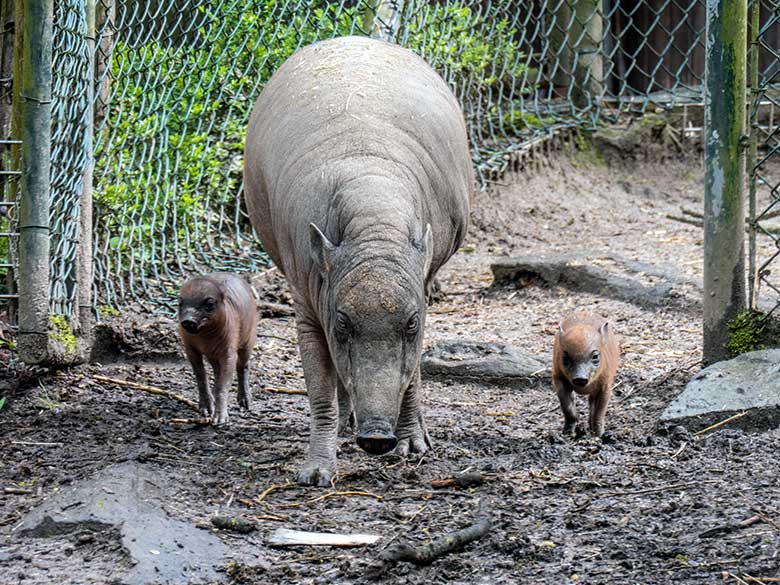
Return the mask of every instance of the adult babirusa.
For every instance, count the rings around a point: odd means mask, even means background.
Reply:
[[[346,37],[313,44],[293,54],[268,82],[256,104],[249,123],[245,151],[244,186],[249,215],[267,253],[289,280],[295,305],[298,341],[311,407],[310,456],[298,475],[299,483],[329,486],[335,472],[336,439],[340,424],[345,428],[354,414],[358,445],[371,454],[424,452],[430,444],[420,405],[420,359],[428,292],[439,269],[460,246],[466,231],[473,174],[465,126],[457,100],[440,76],[418,56],[393,44],[359,37]]]

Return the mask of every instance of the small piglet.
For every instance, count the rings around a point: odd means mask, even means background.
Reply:
[[[256,300],[250,285],[235,275],[224,273],[212,273],[187,280],[181,288],[179,299],[179,329],[185,352],[193,368],[197,381],[200,411],[202,415],[211,417],[213,425],[228,423],[227,396],[234,373],[238,373],[238,402],[243,408],[250,409],[252,398],[248,382],[248,367],[256,337]],[[213,392],[210,392],[203,360],[204,355],[212,366],[215,378]]]
[[[600,317],[588,312],[576,312],[562,321],[554,339],[552,380],[559,399],[565,422],[563,430],[565,435],[574,432],[578,418],[573,393],[589,396],[589,429],[595,436],[602,437],[604,430],[604,419],[618,365],[620,354],[619,341],[609,322]]]

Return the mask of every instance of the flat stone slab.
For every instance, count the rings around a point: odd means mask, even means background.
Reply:
[[[421,370],[423,374],[430,376],[497,379],[527,377],[545,370],[546,366],[541,361],[505,344],[461,340],[440,342],[423,354],[421,361]]]
[[[52,538],[82,531],[99,532],[108,528],[118,528],[121,535],[121,543],[129,558],[127,573],[118,582],[129,585],[175,584],[186,583],[212,583],[224,580],[214,569],[224,563],[228,549],[219,538],[209,532],[172,518],[154,501],[160,494],[161,483],[168,484],[167,478],[154,474],[139,463],[129,462],[108,467],[92,478],[84,480],[66,488],[27,514],[20,525],[14,529],[15,538],[21,540],[32,538]]]
[[[540,284],[548,286],[562,286],[573,290],[591,293],[631,303],[641,307],[651,308],[673,304],[680,309],[690,311],[700,311],[700,300],[684,296],[680,291],[692,284],[665,274],[659,269],[641,271],[664,280],[651,285],[645,284],[635,279],[612,273],[598,266],[594,265],[582,256],[574,254],[552,254],[544,256],[524,256],[501,258],[490,265],[495,285],[510,283],[531,284]],[[641,264],[624,266],[631,271],[641,268]],[[627,264],[616,256],[613,261],[619,264]]]
[[[750,430],[762,430],[780,426],[780,348],[746,353],[733,359],[716,363],[704,369],[688,383],[684,391],[665,409],[660,418],[660,422],[678,422],[692,428],[703,428],[737,413],[746,412],[746,415],[728,424]]]

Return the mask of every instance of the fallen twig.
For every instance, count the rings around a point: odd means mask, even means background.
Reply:
[[[290,482],[284,484],[272,485],[266,489],[260,494],[255,498],[255,503],[260,503],[272,492],[279,489],[285,489],[293,486],[297,484]]]
[[[201,417],[199,418],[178,418],[164,419],[162,422],[170,424],[181,424],[204,425],[211,425],[211,419],[207,417]]]
[[[370,492],[362,491],[336,491],[334,492],[329,492],[311,499],[304,502],[295,502],[281,505],[279,506],[289,508],[298,507],[302,507],[303,505],[315,503],[332,497],[347,496],[365,496],[372,497],[378,500],[385,499],[381,496]]]
[[[168,391],[161,388],[146,385],[130,381],[118,379],[100,375],[92,375],[93,379],[100,381],[114,384],[143,391],[152,394],[166,397],[184,404],[197,411],[199,410],[198,404],[188,398]]]
[[[730,533],[740,529],[748,527],[763,521],[760,515],[755,515],[747,519],[737,523],[723,525],[709,529],[699,534],[699,538],[710,538],[712,537]]]
[[[30,446],[55,447],[61,447],[64,443],[56,442],[43,442],[21,441],[11,441],[11,444],[15,445]]]
[[[497,476],[493,475],[484,475],[478,472],[468,472],[441,479],[431,481],[431,486],[436,489],[455,486],[465,488],[481,485],[484,481],[496,479]]]
[[[269,318],[294,316],[295,312],[292,307],[285,305],[271,302],[259,301],[257,304],[257,308],[261,316]]]
[[[28,495],[33,493],[33,490],[25,488],[5,487],[3,491],[4,494],[13,495]]]
[[[624,491],[613,491],[600,494],[601,497],[634,495],[638,495],[650,493],[655,493],[670,490],[698,486],[704,484],[718,483],[716,480],[702,480],[699,481],[662,486],[654,488],[650,488],[638,490]]]
[[[491,527],[490,517],[484,500],[480,500],[476,516],[476,521],[467,527],[435,539],[428,544],[417,547],[407,543],[398,543],[385,550],[380,557],[384,565],[401,561],[411,562],[416,565],[428,565],[438,558],[482,537],[490,531]]]
[[[302,395],[307,395],[307,390],[285,388],[281,387],[277,387],[265,386],[264,391],[281,394]]]
[[[257,523],[249,519],[237,517],[217,516],[211,517],[211,524],[216,528],[242,534],[246,534],[255,531],[257,528]]]
[[[744,411],[727,418],[719,422],[699,431],[693,434],[696,436],[700,436],[706,433],[716,429],[728,423],[743,417],[748,413]]]

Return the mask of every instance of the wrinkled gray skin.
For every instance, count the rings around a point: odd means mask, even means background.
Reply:
[[[339,417],[345,427],[353,405],[358,444],[370,454],[424,452],[430,444],[420,407],[419,361],[425,320],[426,295],[438,270],[460,246],[466,230],[473,177],[465,127],[458,103],[442,79],[419,57],[394,45],[358,37],[346,37],[309,45],[291,56],[267,84],[256,104],[249,123],[245,154],[244,185],[250,218],[268,254],[289,279],[295,304],[298,340],[311,408],[311,430],[309,458],[297,476],[301,484],[328,486],[334,478]]]

